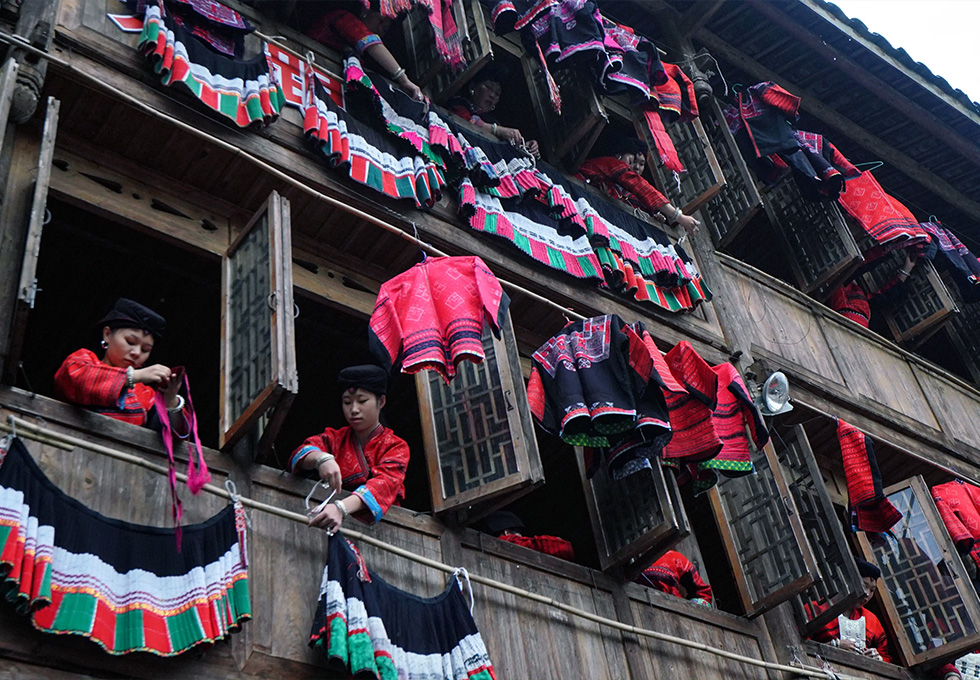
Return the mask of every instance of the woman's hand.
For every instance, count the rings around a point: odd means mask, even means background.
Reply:
[[[134,383],[139,383],[157,386],[162,389],[167,388],[173,374],[170,368],[161,364],[156,364],[150,366],[134,370],[132,375]]]
[[[519,145],[523,143],[523,139],[519,130],[515,128],[506,127],[498,125],[496,129],[495,134],[499,139],[510,142],[510,143]]]
[[[343,520],[343,516],[339,508],[332,503],[328,503],[324,510],[314,517],[310,519],[309,526],[324,529],[331,535],[340,529]]]
[[[684,228],[688,234],[693,235],[699,232],[700,222],[692,216],[688,215],[682,215],[678,220],[678,225]]]
[[[420,88],[408,78],[407,74],[403,74],[395,81],[402,91],[414,100],[419,101],[423,101],[425,98]]]
[[[529,140],[524,143],[525,149],[538,161],[541,157],[540,149],[537,140]]]
[[[339,465],[335,459],[322,462],[317,470],[320,479],[327,483],[335,492],[341,490],[341,473]]]
[[[179,378],[176,373],[172,373],[165,385],[162,382],[159,386],[168,408],[171,409],[176,407],[178,403],[177,395],[180,389],[182,382]]]

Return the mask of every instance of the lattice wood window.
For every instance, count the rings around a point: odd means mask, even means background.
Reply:
[[[443,103],[455,95],[494,55],[484,12],[478,0],[457,0],[453,4],[454,17],[462,40],[463,53],[467,63],[463,71],[456,73],[443,61],[436,48],[434,35],[426,12],[420,10],[411,12],[403,22],[405,41],[409,56],[406,66],[413,81],[421,87],[429,87],[437,103]]]
[[[753,453],[754,474],[735,478],[722,478],[709,494],[718,526],[729,555],[746,615],[754,617],[787,600],[813,584],[816,565],[807,543],[799,516],[771,444],[767,444],[764,449]]]
[[[717,101],[712,99],[704,105],[701,120],[708,141],[713,151],[726,182],[715,199],[708,202],[701,211],[718,249],[723,249],[734,239],[763,205],[754,181],[729,130]]]
[[[602,570],[623,566],[627,578],[633,578],[679,540],[690,533],[690,527],[672,474],[665,475],[660,466],[641,470],[620,480],[614,480],[609,476],[606,466],[602,466],[592,479],[586,479],[583,452],[579,447],[576,452]]]
[[[14,382],[17,369],[26,334],[27,315],[34,307],[36,294],[38,290],[36,274],[46,210],[49,184],[59,118],[60,101],[53,97],[48,97],[42,136],[38,154],[34,186],[30,204],[24,253],[18,281],[17,300],[12,321],[10,344],[4,367],[5,378],[10,382]],[[0,73],[0,130],[5,130],[16,78],[17,66],[15,60],[9,58]],[[4,136],[0,131],[0,146]]]
[[[499,340],[485,328],[483,341],[486,358],[481,365],[466,361],[459,364],[455,378],[447,385],[435,371],[422,372],[416,375],[434,511],[439,512],[458,510],[470,521],[481,512],[472,512],[468,506],[476,504],[488,510],[491,501],[498,505],[532,488],[544,480],[511,323],[508,317]]]
[[[766,192],[765,206],[776,231],[780,234],[789,255],[791,266],[800,288],[806,294],[821,288],[832,288],[850,277],[863,261],[863,257],[836,203],[812,201],[804,198],[792,178],[785,178]]]
[[[881,311],[896,342],[917,345],[926,340],[952,318],[958,311],[957,305],[932,263],[926,260],[920,260],[901,289],[901,295],[896,295],[891,305]],[[880,266],[865,275],[865,283],[870,290],[881,289],[894,279],[903,260],[892,256],[887,266]]]
[[[945,329],[951,342],[957,349],[975,384],[980,386],[980,302],[964,303],[953,285],[946,289],[953,294],[960,314],[954,314]]]
[[[635,118],[635,125],[650,149],[648,164],[662,193],[676,206],[681,206],[687,215],[700,209],[719,194],[725,186],[726,179],[700,119],[689,122],[678,122],[664,126],[686,171],[678,174],[676,181],[674,173],[663,165],[648,127],[642,118]]]
[[[845,537],[844,528],[837,516],[821,475],[803,427],[797,426],[791,435],[787,435],[776,450],[778,459],[786,478],[788,487],[797,509],[816,565],[815,582],[792,601],[802,636],[808,636],[857,602],[863,593],[863,584]]]
[[[553,161],[564,165],[569,172],[574,172],[590,155],[593,146],[608,122],[608,115],[604,105],[594,90],[594,78],[589,69],[567,68],[553,70],[552,74],[561,91],[562,103],[562,114],[556,114],[550,101],[543,71],[536,55],[525,55],[521,61],[539,125],[544,137],[542,141],[547,157]]]
[[[289,202],[274,191],[229,248],[223,259],[222,280],[223,313],[222,320],[220,447],[229,449],[264,417],[258,451],[261,458],[274,437],[287,409],[298,390],[296,363]]]
[[[863,547],[883,571],[879,591],[889,619],[895,624],[899,652],[906,665],[937,664],[956,658],[980,645],[980,600],[943,525],[924,480],[919,476],[885,489],[886,496],[902,514],[902,520],[886,534],[858,535]]]

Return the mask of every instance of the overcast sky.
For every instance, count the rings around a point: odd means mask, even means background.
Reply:
[[[980,101],[980,45],[977,34],[980,29],[980,0],[830,0],[850,17],[860,19],[870,30],[883,36],[895,47],[904,48],[912,58],[923,63],[934,73],[944,78],[954,87],[962,90],[975,101]]]

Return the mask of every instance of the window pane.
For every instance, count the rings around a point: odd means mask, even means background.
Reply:
[[[897,610],[901,623],[914,655],[978,632],[958,591],[954,579],[918,498],[911,488],[905,488],[888,495],[889,499],[904,517],[888,534],[874,535],[871,545],[877,564],[881,567],[883,582]]]
[[[722,532],[727,534],[735,554],[736,570],[741,572],[739,580],[743,589],[743,600],[749,613],[758,613],[795,594],[812,580],[806,558],[793,525],[794,514],[787,507],[777,484],[774,472],[764,450],[753,453],[754,474],[736,478],[721,478],[716,488],[723,516],[719,518]]]
[[[268,215],[262,214],[231,257],[231,283],[229,292],[231,368],[228,392],[231,408],[229,423],[235,422],[272,379],[272,352],[271,313],[269,305],[270,285],[270,240]]]
[[[436,445],[443,486],[443,499],[519,472],[517,454],[498,366],[494,342],[489,330],[484,328],[483,342],[486,359],[481,365],[466,361],[459,364],[456,377],[448,386],[436,372],[428,371],[428,383],[431,399]]]

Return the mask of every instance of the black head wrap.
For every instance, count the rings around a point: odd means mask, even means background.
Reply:
[[[107,326],[111,329],[126,328],[136,328],[144,330],[152,334],[156,340],[162,338],[166,325],[165,318],[143,305],[127,298],[118,298],[112,308],[99,323],[99,326]]]
[[[382,396],[386,394],[387,389],[388,375],[386,371],[377,365],[359,365],[345,368],[339,372],[338,381],[345,391],[361,388],[378,396]]]
[[[868,561],[859,557],[855,557],[855,561],[857,565],[859,573],[862,577],[868,577],[878,579],[881,575],[881,571],[879,567]]]
[[[525,528],[523,521],[513,512],[504,510],[499,510],[491,513],[474,525],[479,530],[494,536],[500,536],[504,531],[523,532]]]
[[[502,86],[508,81],[510,74],[508,67],[500,62],[495,61],[491,61],[476,74],[471,81],[474,86],[485,81],[489,81],[498,83]]]
[[[613,156],[626,153],[641,154],[646,154],[648,150],[647,145],[641,140],[637,138],[619,134],[611,134],[606,137],[600,147],[602,156]]]

